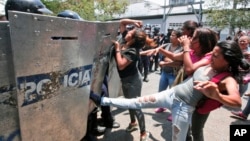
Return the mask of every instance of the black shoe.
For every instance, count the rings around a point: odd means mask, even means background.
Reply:
[[[100,126],[95,127],[97,128],[92,129],[91,133],[95,136],[100,136],[104,134],[106,129],[106,127]]]
[[[79,141],[97,141],[97,138],[93,135],[88,133]]]
[[[119,123],[114,121],[112,127],[115,128],[119,128],[120,126],[120,124]]]
[[[143,79],[144,82],[148,82],[149,80],[146,78]]]
[[[107,128],[119,128],[120,126],[120,124],[119,123],[114,121],[115,120],[109,121],[111,120],[102,120],[102,118],[99,122],[99,125],[102,126],[106,127]]]
[[[117,122],[113,121],[113,123],[107,123],[105,124],[104,122],[104,126],[108,128],[119,128],[120,126],[121,125]]]
[[[100,96],[97,94],[93,93],[93,91],[91,91],[90,94],[90,99],[97,105],[95,106],[100,106],[101,100],[101,96]]]

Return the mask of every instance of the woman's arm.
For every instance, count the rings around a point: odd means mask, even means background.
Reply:
[[[185,54],[183,58],[184,58],[183,63],[185,71],[186,74],[188,75],[192,75],[196,69],[197,70],[199,67],[203,66],[207,66],[206,65],[210,64],[210,59],[206,58],[204,58],[194,63],[192,63],[190,55],[187,53],[182,53]]]
[[[115,56],[116,54],[116,59],[117,65],[119,70],[122,70],[128,66],[132,61],[128,60],[127,58],[123,57],[121,53],[121,49],[120,45],[117,41],[113,41],[115,48],[116,53]],[[132,24],[137,27],[139,27],[139,28],[143,26],[143,25],[142,21],[138,20],[126,19],[121,19],[120,22],[120,33],[122,33],[126,30],[126,26],[130,24]]]
[[[132,61],[131,61],[126,58],[122,56],[121,51],[120,45],[118,41],[112,41],[114,44],[115,49],[116,61],[118,69],[121,70],[125,69]]]
[[[120,33],[123,33],[126,29],[126,25],[132,24],[139,28],[141,28],[143,26],[143,22],[139,20],[125,19],[121,19],[120,22]]]
[[[140,51],[140,55],[148,55],[148,56],[152,55],[155,51],[154,49],[148,49],[150,50]]]
[[[186,35],[179,37],[178,39],[181,44],[183,48],[183,63],[185,71],[186,74],[188,75],[192,75],[196,69],[197,69],[202,66],[208,65],[210,62],[210,58],[208,59],[209,58],[204,58],[198,61],[193,63],[191,57],[192,54],[190,54],[191,50],[190,48],[191,44],[191,38],[186,36]],[[206,53],[205,57],[207,55]]]
[[[183,62],[181,61],[160,61],[159,64],[161,67],[167,66],[170,67],[179,67],[183,65]]]
[[[157,49],[159,50],[158,51],[158,52],[167,57],[171,59],[171,60],[178,61],[182,61],[183,59],[183,53],[182,52],[178,53],[174,53],[166,50],[162,48],[158,48],[156,49],[157,52]]]
[[[217,99],[218,101],[227,106],[233,107],[237,107],[237,108],[241,107],[241,99],[239,91],[238,83],[231,77],[227,77],[226,79],[222,80],[222,82],[220,83],[224,84],[225,82],[225,86],[228,93],[229,94],[225,95],[221,93],[219,95]]]
[[[192,75],[196,69],[197,69],[202,66],[208,65],[210,63],[210,59],[206,58],[204,58],[194,63],[192,62],[190,54],[190,51],[184,50],[183,52],[177,53],[173,53],[160,48],[159,51],[161,53],[165,56],[171,59],[171,60],[178,61],[183,61],[184,69],[185,69],[185,73],[188,75]]]
[[[170,59],[176,61],[177,60],[178,61],[182,61],[183,60],[182,53],[175,53],[168,51],[165,49],[168,44],[164,44],[154,49],[154,52],[151,54],[157,54],[158,52],[162,54],[164,56],[165,56]]]
[[[201,91],[203,94],[212,99],[214,99],[218,101],[224,105],[237,108],[241,107],[241,99],[239,91],[238,85],[234,78],[230,77],[228,77],[221,81],[219,85],[215,84],[214,82],[208,81],[198,82],[194,82],[197,84],[193,87],[197,90]],[[227,94],[224,94],[220,92],[223,91],[227,91]]]

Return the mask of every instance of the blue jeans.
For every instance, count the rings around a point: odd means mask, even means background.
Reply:
[[[240,84],[240,91],[241,95],[244,95],[246,93],[250,93],[250,83],[246,83],[248,84]],[[250,113],[250,98],[249,98],[245,107],[242,111],[245,116],[246,114],[247,118]]]
[[[244,115],[248,117],[248,116],[250,113],[250,98],[249,98],[245,107],[242,112],[243,112]]]
[[[165,107],[171,110],[173,119],[172,123],[172,141],[185,141],[186,139],[188,129],[191,123],[192,114],[195,108],[186,104],[186,103],[182,101],[175,97],[175,93],[173,89],[170,89],[154,94],[136,98],[129,99],[119,98],[112,98],[102,97],[101,101],[101,105],[106,106],[104,105],[109,105],[125,109],[135,109],[148,108]]]
[[[175,79],[175,75],[172,73],[167,73],[163,71],[162,71],[160,79],[158,92],[160,92],[164,90],[166,90],[169,85],[173,85],[171,84],[173,83]]]
[[[250,83],[246,83],[248,84],[240,84],[239,87],[240,87],[239,90],[242,97],[245,93],[250,93]]]

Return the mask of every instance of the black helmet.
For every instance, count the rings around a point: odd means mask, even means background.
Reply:
[[[156,34],[158,34],[160,30],[160,28],[158,27],[154,27],[154,31],[152,31]]]
[[[126,25],[126,29],[129,31],[134,29],[136,27],[133,25]]]
[[[146,29],[151,30],[151,25],[148,23],[147,23],[144,28],[146,31]]]
[[[79,14],[73,11],[69,10],[65,10],[61,12],[56,16],[61,17],[68,18],[80,20],[84,20],[79,16]]]
[[[53,14],[53,12],[46,8],[46,6],[39,0],[7,0],[5,7],[5,11],[7,19],[8,19],[8,10],[12,10],[17,11],[33,13],[40,14]]]

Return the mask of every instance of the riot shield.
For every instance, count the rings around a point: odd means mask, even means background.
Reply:
[[[14,71],[12,57],[11,48],[9,27],[9,23],[7,22],[0,22],[0,140],[3,141],[7,140],[12,141],[19,141],[20,139],[19,121],[18,117],[17,100],[16,98],[15,83]]]
[[[72,140],[76,141],[81,139],[86,133],[87,121],[88,114],[91,108],[89,101],[90,84],[92,76],[92,66],[94,58],[101,59],[102,55],[106,56],[112,47],[111,39],[115,39],[117,34],[118,22],[96,22],[80,21],[49,16],[25,13],[11,11],[9,15],[11,38],[15,76],[17,88],[19,116],[22,140],[47,140],[52,141]],[[105,76],[97,74],[100,78]]]

